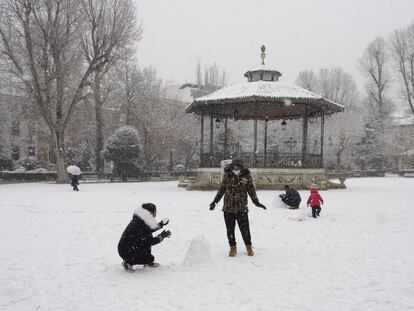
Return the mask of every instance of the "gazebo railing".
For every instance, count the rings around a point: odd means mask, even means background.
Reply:
[[[266,162],[265,164],[263,152],[255,155],[252,153],[247,153],[227,155],[221,152],[216,152],[212,154],[208,153],[204,153],[201,157],[200,167],[209,168],[220,167],[222,160],[233,158],[240,158],[246,166],[252,168],[301,168],[299,167],[308,168],[323,168],[321,154],[306,154],[306,158],[303,163],[303,157],[301,153],[287,153],[273,152],[269,151],[266,156]]]

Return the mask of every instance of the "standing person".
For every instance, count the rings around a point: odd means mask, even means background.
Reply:
[[[79,191],[78,187],[79,183],[79,176],[77,175],[72,175],[71,180],[71,186],[73,187],[73,191]]]
[[[307,202],[307,206],[309,206],[310,205],[312,209],[312,217],[315,218],[319,217],[320,215],[321,210],[321,206],[324,202],[316,187],[312,187],[310,190],[311,193],[309,197]]]
[[[151,247],[162,242],[164,238],[169,238],[171,234],[170,230],[165,230],[155,237],[153,237],[152,233],[162,228],[170,222],[167,217],[157,224],[156,220],[156,205],[151,203],[145,203],[134,211],[133,217],[123,233],[118,244],[118,253],[123,260],[122,265],[126,271],[133,272],[133,265],[144,265],[150,267],[157,267],[160,265],[154,261],[154,257],[151,253]]]
[[[301,199],[300,195],[297,190],[292,187],[288,186],[290,185],[284,185],[285,193],[280,195],[279,196],[284,204],[285,203],[290,209],[298,209],[301,201]]]
[[[252,247],[248,215],[248,202],[247,195],[248,193],[253,203],[258,207],[266,209],[264,205],[260,203],[257,197],[252,178],[249,169],[243,167],[243,165],[240,160],[233,160],[231,164],[224,169],[225,173],[219,189],[213,201],[210,205],[210,210],[214,210],[216,205],[224,195],[224,203],[223,208],[225,224],[227,229],[227,235],[230,248],[229,256],[232,257],[236,256],[237,252],[235,234],[236,220],[241,232],[243,240],[246,246],[248,256],[252,256],[254,255]]]

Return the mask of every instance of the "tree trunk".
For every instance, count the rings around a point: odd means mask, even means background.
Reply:
[[[96,170],[100,178],[103,174],[104,168],[104,160],[102,154],[103,149],[104,145],[103,128],[103,103],[101,91],[101,70],[97,70],[94,74],[94,89],[93,87],[95,106],[96,128],[96,144],[95,148],[96,166]]]
[[[62,184],[67,182],[68,177],[65,166],[64,147],[64,132],[63,130],[59,130],[57,129],[52,131],[53,139],[53,145],[56,158],[56,163],[57,177],[56,182]]]
[[[337,153],[336,151],[336,171],[339,171],[341,168],[341,161],[342,151],[338,151]]]
[[[96,170],[98,174],[98,176],[102,176],[104,169],[104,160],[102,155],[103,145],[104,147],[103,128],[102,106],[98,105],[97,104],[95,108],[96,116],[96,145],[95,149],[96,163]]]

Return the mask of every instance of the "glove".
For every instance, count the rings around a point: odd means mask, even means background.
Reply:
[[[170,238],[171,234],[171,231],[167,230],[163,230],[165,231],[162,231],[160,235],[164,238]]]
[[[210,210],[214,210],[216,205],[216,202],[213,201],[209,206],[210,206]]]
[[[254,204],[258,207],[263,209],[266,210],[266,207],[258,201],[255,201]]]
[[[169,230],[166,230],[162,231],[158,236],[157,234],[157,238],[161,241],[163,241],[164,238],[169,238],[171,236],[171,232]]]
[[[163,218],[165,219],[162,219],[159,223],[160,228],[162,228],[168,224],[169,223],[169,219],[167,218]]]

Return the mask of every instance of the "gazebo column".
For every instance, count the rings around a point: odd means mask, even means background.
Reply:
[[[204,167],[205,163],[203,162],[204,146],[204,114],[201,114],[201,120],[200,137],[200,161],[201,167]]]
[[[254,121],[254,148],[253,152],[254,166],[256,166],[257,162],[257,118],[255,118]]]
[[[213,145],[213,135],[214,123],[213,116],[211,113],[210,118],[210,166],[213,166],[213,154],[214,150]]]
[[[228,119],[229,118],[225,117],[224,122],[224,153],[224,157],[227,158],[228,158]]]
[[[306,105],[305,111],[304,118],[303,116],[302,135],[302,167],[307,167],[307,146],[308,126],[308,108]]]
[[[267,140],[268,124],[268,120],[266,117],[264,125],[264,155],[263,166],[266,167],[267,163]]]
[[[320,146],[320,167],[323,168],[323,163],[324,145],[324,135],[325,117],[324,112],[322,112],[321,121],[321,129]]]

